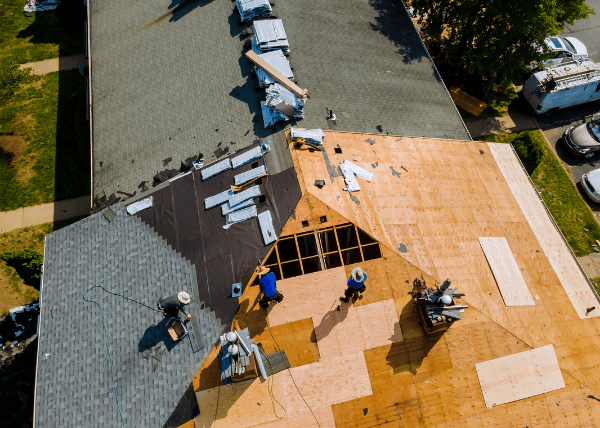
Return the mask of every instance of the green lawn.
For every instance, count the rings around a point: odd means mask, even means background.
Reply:
[[[79,36],[79,32],[83,32],[83,23],[61,18],[61,11],[52,11],[35,13],[30,18],[23,15],[24,0],[0,0],[0,61],[15,60],[19,64],[70,55],[84,53],[84,40],[83,35]],[[74,30],[79,30],[76,34]]]
[[[71,198],[89,194],[89,129],[85,117],[85,88],[83,78],[76,69],[51,73],[35,78],[35,82],[20,86],[8,103],[0,107],[0,176],[0,211],[8,211],[21,207]]]
[[[560,229],[577,257],[592,253],[595,240],[600,239],[600,226],[567,173],[545,142],[540,130],[532,130],[517,134],[501,134],[479,137],[483,141],[493,141],[507,143],[515,143],[520,136],[519,147],[523,147],[523,141],[527,141],[525,146],[529,145],[529,153],[538,150],[541,155],[539,159],[523,153],[523,149],[518,154],[530,174],[532,179]]]

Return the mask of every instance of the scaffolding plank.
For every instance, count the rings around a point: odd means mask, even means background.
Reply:
[[[219,174],[223,172],[232,168],[231,160],[228,158],[224,160],[211,165],[201,170],[202,181]]]
[[[475,366],[486,405],[489,408],[545,393],[566,387],[556,356],[553,345],[548,345],[542,347],[491,360],[475,364]]]
[[[529,291],[526,283],[505,237],[479,237],[479,242],[491,269],[506,306],[536,305]]]

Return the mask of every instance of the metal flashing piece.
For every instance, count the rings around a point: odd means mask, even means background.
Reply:
[[[226,220],[226,225],[222,227],[227,230],[231,225],[248,220],[257,216],[257,207],[253,205],[247,208],[235,211],[227,215]]]
[[[265,245],[267,245],[277,240],[277,235],[274,228],[270,211],[266,211],[258,215],[258,219],[262,235]]]
[[[228,158],[224,160],[211,165],[201,170],[202,181],[219,174],[223,172],[232,168],[231,160]]]
[[[224,203],[221,207],[222,209],[222,215],[226,215],[230,213],[250,206],[254,204],[253,199],[249,199],[239,204],[234,206],[230,206],[228,202]]]
[[[229,197],[229,205],[234,206],[239,204],[249,199],[252,199],[261,195],[260,188],[257,184],[243,191],[233,195],[233,196]]]
[[[241,166],[261,157],[263,153],[260,145],[254,148],[231,159],[231,162],[234,170]]]
[[[266,167],[262,165],[257,168],[255,168],[239,174],[234,177],[235,185],[238,186],[251,181],[267,174]]]
[[[236,283],[232,284],[232,297],[238,297],[242,295],[242,283],[240,282],[241,283]]]
[[[218,205],[219,205],[223,204],[228,201],[230,197],[234,195],[234,192],[231,190],[227,190],[225,191],[205,199],[205,209],[209,209]]]
[[[366,170],[346,160],[341,164],[339,164],[339,168],[343,176],[349,191],[357,191],[361,190],[360,186],[357,181],[355,177],[357,176],[369,182],[373,179],[373,174]]]

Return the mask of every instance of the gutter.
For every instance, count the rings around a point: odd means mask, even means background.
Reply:
[[[44,239],[44,262],[42,265],[42,269],[40,281],[39,306],[40,313],[38,317],[38,346],[36,360],[36,370],[34,388],[33,418],[33,428],[35,428],[36,424],[36,413],[37,391],[37,385],[39,369],[40,346],[41,340],[41,328],[43,292],[43,284],[45,265],[46,246],[46,242],[47,236]]]

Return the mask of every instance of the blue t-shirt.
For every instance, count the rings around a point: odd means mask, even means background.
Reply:
[[[355,281],[352,275],[348,281],[348,287],[355,289],[358,289],[362,287],[367,278],[367,274],[363,274],[363,280],[359,282]]]
[[[273,296],[277,294],[276,283],[276,278],[274,272],[269,272],[264,276],[260,279],[259,283],[262,290],[265,296],[269,297]]]

